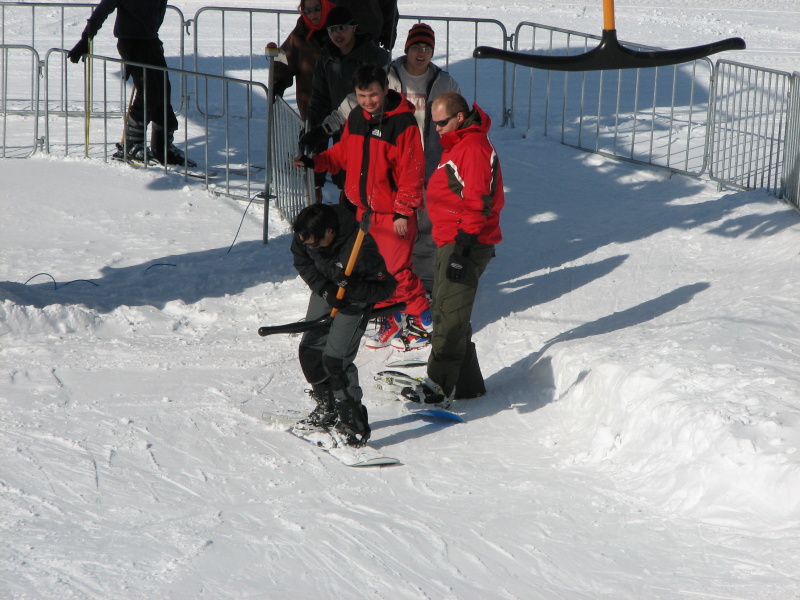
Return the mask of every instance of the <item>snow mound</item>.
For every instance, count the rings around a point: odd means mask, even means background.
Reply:
[[[23,337],[31,335],[54,334],[70,334],[78,332],[94,332],[102,324],[103,320],[96,312],[80,306],[66,306],[58,304],[49,305],[42,308],[17,304],[11,300],[7,299],[0,305],[0,336],[11,335],[17,337]]]

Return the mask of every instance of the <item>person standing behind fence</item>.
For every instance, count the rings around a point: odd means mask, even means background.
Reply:
[[[298,9],[301,14],[295,27],[280,47],[281,52],[275,62],[274,71],[274,95],[282,97],[286,89],[290,87],[294,80],[296,104],[301,117],[305,122],[312,91],[312,78],[315,66],[323,46],[329,38],[325,27],[327,16],[335,5],[329,0],[303,0]]]
[[[395,44],[399,15],[397,7],[397,0],[337,0],[336,4],[350,10],[359,26],[360,32],[369,35],[374,41],[387,50],[391,51]]]
[[[403,94],[415,107],[415,116],[420,130],[425,156],[425,184],[438,166],[442,151],[442,147],[439,141],[440,136],[431,122],[431,106],[434,100],[445,92],[460,93],[460,87],[450,74],[431,62],[435,46],[435,34],[430,25],[422,23],[411,26],[405,44],[405,54],[391,63],[388,71],[389,87]],[[436,250],[431,234],[432,226],[424,205],[417,212],[419,233],[414,247],[413,262],[414,271],[422,280],[426,290],[430,294],[433,289],[433,267]]]
[[[196,166],[173,142],[174,133],[178,128],[178,122],[170,101],[171,89],[168,73],[158,70],[147,70],[137,66],[124,65],[125,76],[132,76],[135,88],[135,96],[129,108],[125,127],[124,140],[113,157],[122,160],[142,162],[154,158],[162,164]],[[89,42],[98,32],[107,18],[113,11],[117,11],[114,31],[120,56],[124,61],[140,63],[167,68],[163,46],[158,34],[166,13],[167,0],[101,0],[92,13],[79,41],[67,54],[71,62],[76,63],[89,52]],[[145,144],[145,134],[149,123],[153,123],[149,152]]]
[[[337,116],[340,104],[353,90],[352,78],[357,68],[365,63],[376,63],[382,66],[387,65],[390,57],[388,52],[382,49],[366,35],[357,32],[357,24],[347,8],[336,6],[328,15],[326,23],[329,39],[324,46],[315,67],[312,82],[312,93],[307,113],[308,129],[300,138],[299,143],[300,154],[305,153],[307,148],[314,152],[322,152],[327,148],[330,138],[339,139],[339,121],[334,128],[330,124],[330,119],[326,120],[331,115]],[[342,187],[343,177],[336,177],[337,187]],[[347,205],[342,197],[339,201]],[[317,186],[322,184],[317,180]]]

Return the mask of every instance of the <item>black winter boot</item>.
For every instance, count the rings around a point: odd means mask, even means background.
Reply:
[[[333,425],[337,417],[337,412],[332,389],[325,386],[314,386],[313,390],[306,390],[317,404],[308,416],[296,423],[294,427],[298,429],[307,430],[313,430],[324,429]]]
[[[336,407],[338,415],[338,420],[335,426],[336,430],[345,438],[345,444],[352,446],[364,446],[370,437],[371,431],[368,422],[368,415],[366,407],[360,402],[345,399],[337,402]]]
[[[173,140],[174,132],[167,132],[165,137],[165,131],[163,127],[153,124],[152,129],[150,148],[156,159],[163,165],[187,166],[191,168],[197,166],[196,162],[188,159],[180,149],[174,145]]]

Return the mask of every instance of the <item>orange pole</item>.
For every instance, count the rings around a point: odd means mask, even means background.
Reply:
[[[603,30],[615,30],[614,7],[614,0],[603,0],[603,5],[604,23]]]

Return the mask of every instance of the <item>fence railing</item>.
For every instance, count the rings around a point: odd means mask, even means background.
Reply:
[[[622,160],[646,164],[696,176],[707,172],[718,183],[750,189],[762,188],[800,207],[800,77],[720,59],[715,66],[707,59],[670,67],[579,73],[544,71],[514,65],[512,81],[507,81],[507,63],[472,59],[472,49],[479,44],[539,53],[568,55],[587,51],[598,43],[600,37],[523,21],[511,37],[499,20],[401,15],[398,31],[415,22],[429,22],[438,33],[434,61],[455,76],[466,98],[477,102],[491,114],[502,114],[502,123],[556,136],[561,143]],[[64,49],[77,41],[94,4],[0,2],[1,60],[0,94],[2,157],[28,156],[40,148],[71,153],[82,143],[87,156],[109,141],[108,123],[111,118],[118,128],[127,106],[128,91],[118,61],[103,56],[116,55],[111,34],[95,37],[93,57],[83,69],[68,65]],[[199,139],[210,148],[209,164],[225,174],[213,187],[219,193],[247,197],[266,177],[266,139],[251,138],[251,130],[261,131],[271,109],[261,106],[267,96],[268,64],[262,52],[266,41],[282,42],[298,18],[294,10],[204,7],[187,21],[176,7],[171,6],[162,31],[177,107],[184,115],[187,144]],[[276,161],[287,160],[282,152],[292,153],[300,119],[281,101],[273,112],[277,121],[271,147]],[[272,177],[295,192],[307,185],[292,170],[273,167]],[[191,29],[194,36],[194,71],[185,70],[184,36]],[[246,150],[240,150],[230,131],[243,128]],[[39,59],[45,46],[63,49],[48,55],[44,67]],[[46,113],[45,138],[39,138],[39,114]],[[45,101],[42,105],[39,77],[44,77]],[[103,122],[103,136],[98,139],[97,122]],[[14,60],[27,60],[30,66],[18,67]],[[653,49],[643,45],[625,44],[635,49]],[[84,120],[96,123],[84,132]],[[82,70],[82,79],[67,75]]]
[[[281,44],[295,26],[298,16],[297,11],[251,8],[205,7],[198,10],[191,22],[194,34],[194,58],[195,70],[243,77],[254,80],[267,81],[267,62],[264,56],[264,46],[269,42]],[[506,65],[489,61],[480,61],[473,58],[471,53],[476,45],[485,44],[508,48],[511,40],[503,23],[497,20],[430,16],[400,15],[397,32],[402,32],[415,23],[426,22],[436,31],[436,45],[433,62],[445,69],[458,81],[465,97],[503,115],[504,124],[508,113],[507,96]],[[496,83],[498,69],[502,76],[502,91]],[[204,112],[206,107],[198,106],[198,110]],[[398,34],[398,39],[404,39],[404,35]]]
[[[785,198],[800,211],[800,72],[794,72],[792,78],[792,88],[793,92],[790,99],[790,107],[788,116],[785,151],[785,159],[783,165],[782,193]]]
[[[33,47],[42,57],[51,48],[69,49],[78,42],[90,16],[97,3],[19,2],[0,1],[0,44],[24,44]],[[180,69],[185,69],[185,47],[186,21],[181,10],[169,4],[160,31],[168,66]],[[112,35],[114,20],[113,14],[103,26],[100,33],[92,39],[92,54],[117,57],[116,38]],[[185,91],[176,85],[178,100],[175,104],[176,111],[183,110]]]
[[[747,189],[765,189],[774,195],[781,195],[781,173],[783,165],[787,125],[789,120],[792,79],[789,74],[720,59],[717,65],[713,127],[710,137],[711,180]]]
[[[12,45],[2,44],[0,48],[0,114],[0,158],[22,158],[30,156],[35,153],[40,142],[38,133],[39,115],[39,54],[33,47],[25,45]],[[23,74],[12,78],[9,73]]]
[[[46,153],[83,156],[109,160],[114,151],[114,142],[121,139],[125,116],[132,93],[132,86],[123,75],[127,66],[145,67],[145,77],[160,77],[172,80],[193,79],[198,94],[205,94],[210,81],[222,86],[224,93],[216,100],[228,108],[222,118],[214,119],[187,112],[179,115],[179,127],[175,134],[175,143],[184,148],[188,156],[197,161],[207,183],[213,178],[214,192],[238,198],[251,198],[264,190],[264,166],[254,167],[257,157],[263,157],[266,140],[265,127],[269,109],[267,88],[261,83],[171,68],[161,68],[109,57],[89,55],[83,63],[62,69],[64,49],[53,49],[47,53],[44,66],[45,94]],[[144,89],[144,104],[155,103],[157,99],[148,97]],[[57,98],[50,92],[51,82],[56,84]],[[237,98],[236,104],[225,101],[232,97]],[[182,167],[174,166],[173,171],[181,172]],[[240,113],[232,109],[241,106]]]

